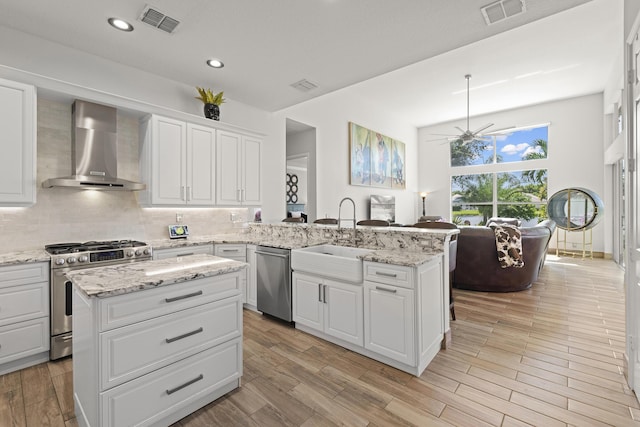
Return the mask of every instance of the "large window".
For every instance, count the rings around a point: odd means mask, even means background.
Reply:
[[[548,125],[515,130],[506,130],[482,137],[466,143],[459,139],[451,143],[451,166],[455,167],[487,164],[508,163],[540,159],[546,159],[547,155]]]
[[[462,173],[451,176],[451,188],[452,220],[458,224],[477,225],[484,225],[489,218],[493,216],[520,218],[524,224],[534,224],[546,217],[547,185],[547,168],[512,170],[516,161],[523,165],[532,160],[543,160],[547,158],[547,147],[548,129],[546,125],[525,129],[521,129],[497,134],[466,144],[455,142],[451,144],[451,165],[461,172],[472,167],[476,173]]]

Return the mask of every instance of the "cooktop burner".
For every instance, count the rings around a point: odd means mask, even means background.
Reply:
[[[146,243],[132,240],[113,240],[111,241],[90,241],[82,243],[63,243],[47,245],[45,246],[45,250],[49,253],[54,255],[63,254],[68,254],[81,252],[105,250],[125,248],[146,246]]]

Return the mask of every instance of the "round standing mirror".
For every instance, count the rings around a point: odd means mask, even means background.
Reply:
[[[547,212],[550,219],[554,220],[559,228],[569,231],[583,230],[587,230],[595,226],[599,221],[604,213],[604,208],[603,203],[599,196],[590,190],[582,188],[569,188],[558,191],[549,198],[547,205]]]

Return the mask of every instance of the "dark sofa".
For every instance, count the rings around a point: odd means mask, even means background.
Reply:
[[[494,231],[488,227],[479,226],[461,227],[458,237],[457,263],[454,275],[454,287],[460,289],[495,292],[510,292],[528,289],[537,278],[538,274],[544,263],[549,242],[557,225],[551,220],[545,220],[535,226],[520,228],[522,239],[522,254],[524,261],[524,268],[501,268],[497,256],[495,237]]]

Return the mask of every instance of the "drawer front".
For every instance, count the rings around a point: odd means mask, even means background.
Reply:
[[[242,261],[246,261],[246,244],[218,244],[214,246],[214,255],[226,258],[230,258],[236,260]]]
[[[45,317],[39,319],[31,320],[7,326],[0,327],[0,364],[9,362],[49,350],[49,319]]]
[[[221,343],[240,336],[242,332],[242,304],[240,294],[234,297],[131,325],[100,334],[101,374],[101,390],[105,390]]]
[[[364,280],[369,281],[407,288],[413,288],[414,286],[412,278],[412,268],[388,264],[369,262],[364,262]]]
[[[44,282],[48,282],[49,276],[50,265],[47,261],[43,263],[32,263],[0,267],[0,288],[15,286],[25,284]]]
[[[156,260],[188,256],[196,254],[208,254],[213,255],[213,249],[212,245],[195,245],[193,246],[188,246],[176,248],[164,249],[158,249],[154,250],[153,255],[153,259]]]
[[[42,282],[40,283],[30,284],[12,287],[0,288],[0,326],[37,318],[49,316],[49,282]]]
[[[99,300],[100,322],[100,330],[104,331],[136,322],[147,320],[159,316],[186,309],[236,295],[241,293],[241,276],[239,272],[218,276],[208,277],[195,280],[127,294]]]
[[[100,396],[103,409],[101,413],[101,425],[114,427],[140,425],[150,425],[161,420],[181,408],[208,395],[212,395],[217,389],[239,379],[242,374],[242,342],[240,337],[213,348],[202,352],[103,393]]]

